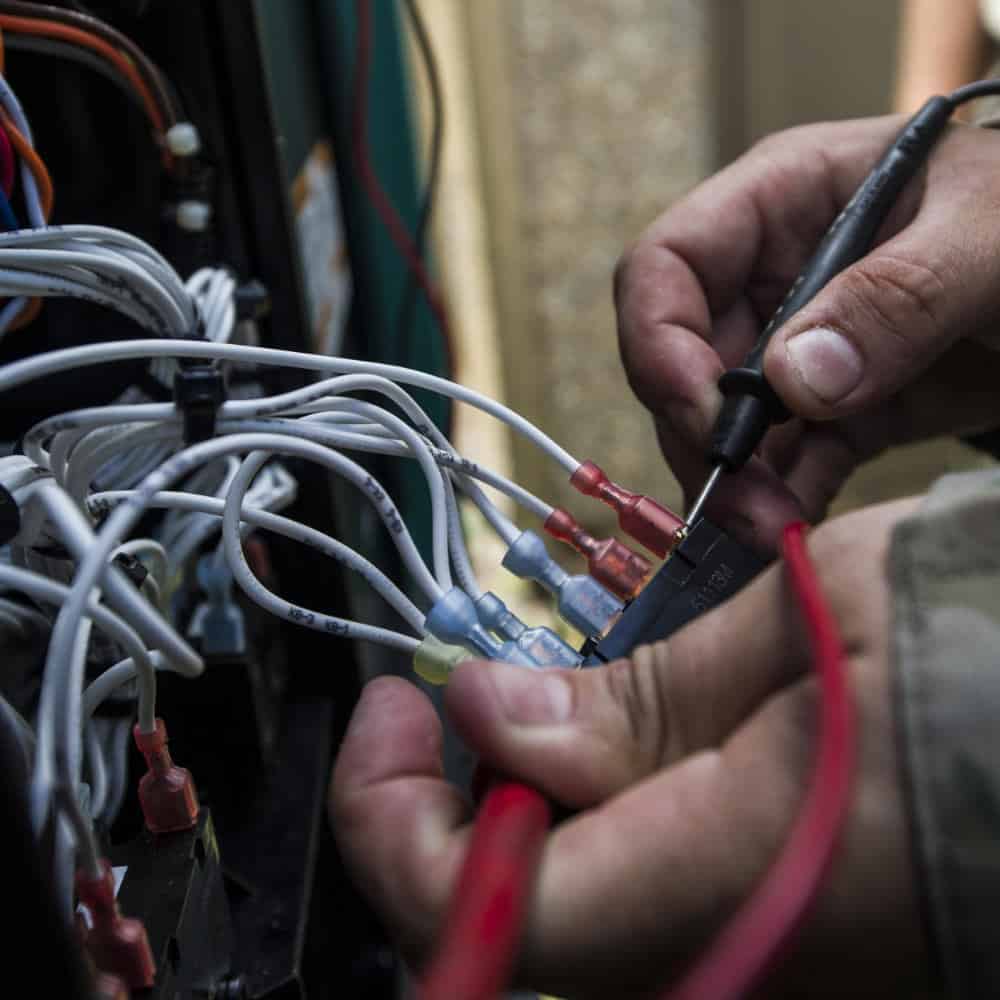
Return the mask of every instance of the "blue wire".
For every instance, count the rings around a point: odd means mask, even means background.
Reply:
[[[0,223],[5,231],[9,232],[19,229],[20,225],[8,199],[2,187],[0,187]]]

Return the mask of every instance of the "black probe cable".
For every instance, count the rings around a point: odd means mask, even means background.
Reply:
[[[790,413],[763,375],[764,353],[774,334],[837,275],[869,252],[879,228],[907,183],[925,162],[959,104],[984,96],[1000,94],[1000,79],[988,79],[963,86],[948,96],[931,97],[910,119],[866,177],[842,212],[838,215],[747,356],[742,366],[724,372],[718,383],[725,400],[712,432],[709,460],[712,471],[687,516],[686,527],[692,527],[722,474],[739,470],[752,455],[771,425],[788,420]]]

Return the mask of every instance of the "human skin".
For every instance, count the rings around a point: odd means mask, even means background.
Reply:
[[[519,982],[568,996],[645,996],[681,971],[758,881],[779,850],[802,798],[815,744],[816,694],[809,651],[779,564],[735,597],[665,641],[598,671],[533,671],[501,664],[470,663],[458,668],[446,691],[446,713],[471,748],[496,770],[530,784],[578,813],[549,835],[518,969]],[[938,433],[980,429],[997,423],[994,338],[1000,319],[1000,259],[993,236],[1000,203],[1000,136],[956,126],[943,138],[923,175],[906,190],[871,254],[838,277],[780,331],[767,352],[765,372],[796,418],[773,431],[744,471],[724,478],[709,513],[753,545],[773,549],[783,523],[804,517],[817,522],[852,468],[885,447]],[[720,404],[717,377],[740,360],[831,221],[901,124],[898,118],[805,127],[770,138],[663,214],[623,257],[615,282],[622,354],[631,383],[653,415],[665,456],[689,494],[702,484],[707,440]],[[843,637],[860,728],[858,773],[844,839],[816,905],[766,988],[767,996],[923,996],[932,990],[922,934],[890,696],[890,595],[885,560],[893,528],[916,500],[871,507],[821,525],[810,537],[811,556]],[[405,680],[384,677],[366,687],[340,750],[329,805],[344,859],[417,967],[432,946],[467,843],[471,808],[442,777],[440,724],[428,699]]]

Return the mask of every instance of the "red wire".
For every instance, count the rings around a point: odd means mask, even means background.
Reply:
[[[425,268],[412,238],[391,200],[383,188],[371,160],[368,139],[368,120],[373,31],[371,13],[371,0],[356,0],[356,51],[353,87],[352,142],[355,161],[362,183],[375,210],[423,293],[442,334],[447,356],[448,372],[455,370],[448,318],[439,291]]]
[[[537,792],[520,784],[506,783],[495,786],[487,795],[479,811],[436,956],[427,968],[418,994],[419,1000],[494,1000],[509,979],[550,819],[548,804]]]
[[[782,539],[783,553],[793,592],[809,632],[821,688],[821,711],[818,753],[808,793],[782,852],[760,884],[679,984],[663,993],[664,1000],[723,1000],[743,996],[756,982],[799,923],[817,892],[830,861],[850,803],[855,753],[855,719],[836,622],[826,604],[805,545],[803,524],[786,525]]]

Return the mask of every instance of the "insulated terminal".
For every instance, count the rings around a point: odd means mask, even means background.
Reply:
[[[568,511],[556,507],[544,523],[544,529],[548,534],[570,546],[587,559],[588,569],[591,576],[622,600],[628,600],[635,596],[642,587],[652,570],[652,563],[615,538],[596,539],[585,530]]]
[[[502,642],[490,633],[480,622],[472,599],[458,587],[453,587],[438,599],[427,614],[425,624],[427,631],[445,644],[462,646],[474,654],[487,659],[530,666],[535,664],[511,641]]]
[[[123,917],[119,910],[115,896],[114,878],[110,864],[102,858],[100,875],[77,872],[76,889],[79,900],[90,912],[92,925],[86,932],[85,945],[98,971],[121,977],[133,990],[153,987],[156,969],[146,929],[140,920]]]
[[[570,477],[571,485],[585,495],[597,498],[617,512],[619,523],[623,531],[659,557],[664,559],[681,540],[684,524],[683,519],[650,497],[632,492],[609,480],[603,470],[591,461],[584,461]]]
[[[142,733],[137,723],[133,731],[135,743],[146,760],[148,770],[139,781],[139,799],[147,829],[155,835],[186,830],[195,826],[199,810],[198,798],[190,771],[174,764],[167,746],[168,738],[163,720],[157,717],[153,733]]]
[[[545,626],[529,627],[508,608],[501,598],[491,592],[485,592],[474,602],[481,623],[503,638],[512,641],[536,666],[578,666],[582,659],[581,655],[555,632]]]
[[[446,685],[451,674],[459,664],[477,658],[462,646],[446,644],[432,635],[426,635],[414,655],[413,664],[415,673],[428,683],[438,686]]]
[[[556,597],[558,611],[561,617],[586,637],[601,635],[623,608],[623,604],[593,579],[585,575],[570,575],[550,557],[542,540],[535,532],[525,531],[515,539],[508,549],[502,561],[504,567],[519,577],[536,581]]]
[[[600,665],[628,655],[637,647],[666,638],[689,621],[729,599],[764,568],[766,562],[753,551],[739,544],[703,517],[694,526],[653,578],[630,604],[605,637],[584,647],[584,666]]]

